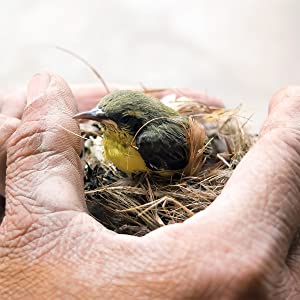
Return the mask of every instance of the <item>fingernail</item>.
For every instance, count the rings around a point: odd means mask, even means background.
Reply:
[[[27,91],[27,104],[29,104],[33,102],[45,94],[46,91],[50,82],[50,77],[48,73],[39,73],[35,75],[34,75],[30,82],[29,83]]]
[[[287,89],[287,96],[294,97],[299,97],[300,95],[300,87],[298,86],[289,86]]]

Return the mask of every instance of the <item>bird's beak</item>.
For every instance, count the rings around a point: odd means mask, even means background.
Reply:
[[[82,119],[95,120],[100,122],[104,120],[108,119],[108,118],[105,113],[102,109],[96,107],[96,108],[91,109],[91,110],[79,113],[73,116],[73,119]]]

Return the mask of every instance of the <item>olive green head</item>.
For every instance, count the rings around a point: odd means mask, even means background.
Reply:
[[[158,124],[167,120],[177,118],[179,117],[178,113],[166,106],[158,100],[141,92],[126,90],[119,91],[116,91],[109,94],[104,97],[95,108],[89,111],[77,114],[74,118],[90,119],[99,121],[100,122],[108,119],[114,121],[121,129],[125,129],[134,134],[144,125],[148,122],[155,119]]]

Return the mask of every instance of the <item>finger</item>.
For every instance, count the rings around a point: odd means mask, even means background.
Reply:
[[[4,216],[5,210],[5,199],[1,194],[0,197],[0,223],[1,225]]]
[[[7,141],[20,124],[20,120],[0,114],[0,167],[0,195],[4,196],[5,184],[6,162],[6,151]]]
[[[77,101],[79,111],[84,111],[89,109],[97,105],[101,98],[107,94],[106,90],[99,85],[85,85],[81,86],[75,86],[71,88]],[[171,94],[174,94],[178,97],[183,96],[190,97],[202,103],[207,105],[219,107],[223,107],[224,105],[222,101],[215,97],[208,96],[207,94],[196,90],[186,89],[165,89],[161,90],[153,90],[150,94],[159,99]],[[142,90],[141,88],[137,88],[126,86],[114,85],[110,86],[111,90],[118,89],[127,89]]]
[[[1,131],[0,140],[0,224],[4,215],[5,203],[5,196],[4,198],[5,190],[5,185],[6,163],[6,142],[8,139],[16,129],[18,126],[20,122],[21,121],[15,118],[11,118],[0,114],[0,133]]]
[[[269,115],[261,131],[260,138],[240,163],[225,187],[222,193],[210,207],[203,213],[194,218],[198,222],[202,221],[204,216],[208,219],[212,219],[230,235],[240,239],[250,238],[257,241],[264,241],[263,245],[274,253],[281,254],[282,258],[286,257],[290,243],[300,223],[300,203],[299,199],[300,189],[300,88],[287,88],[275,94],[270,104]],[[263,252],[269,254],[268,250]]]
[[[77,85],[71,87],[72,91],[77,102],[79,112],[80,111],[84,111],[92,108],[93,107],[97,105],[101,98],[102,98],[107,94],[106,90],[100,85]]]
[[[37,215],[67,210],[77,210],[81,211],[85,209],[84,200],[81,163],[78,155],[81,148],[81,139],[69,132],[79,133],[77,122],[71,118],[77,111],[73,95],[64,81],[59,77],[44,73],[35,75],[28,86],[27,105],[24,111],[21,124],[8,142],[7,149],[6,202],[6,216],[26,220],[30,220]],[[28,215],[27,219],[24,215]]]
[[[26,94],[24,90],[19,89],[17,90],[12,91],[14,92],[1,93],[0,96],[0,113],[4,115],[20,119],[22,116],[22,114],[26,104]]]
[[[223,107],[224,103],[219,99],[215,97],[211,96],[210,97],[207,93],[192,89],[184,88],[175,88],[173,89],[168,89],[152,93],[152,95],[160,99],[170,94],[174,94],[178,97],[184,96],[187,97],[197,100],[202,103],[206,105],[217,107]]]

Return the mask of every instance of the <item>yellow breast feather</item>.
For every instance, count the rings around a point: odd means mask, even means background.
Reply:
[[[103,139],[104,151],[104,155],[105,159],[111,162],[119,169],[125,173],[145,172],[148,170],[143,159],[137,150],[133,146],[132,142],[134,138],[123,130],[115,130],[107,128],[104,133]]]

